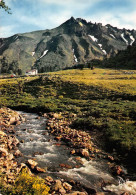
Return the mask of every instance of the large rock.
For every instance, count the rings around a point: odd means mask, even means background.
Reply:
[[[46,181],[52,183],[54,181],[52,177],[48,176],[45,178]]]
[[[85,157],[89,157],[89,153],[88,149],[80,149],[80,151],[79,151],[82,156]]]
[[[35,170],[37,173],[45,173],[46,171],[46,170],[37,166],[36,165]]]
[[[15,116],[14,116],[10,118],[9,121],[10,124],[13,124],[17,121]]]
[[[59,180],[55,180],[55,183],[53,187],[53,190],[58,191],[59,191],[60,188],[62,188],[62,182]]]
[[[9,159],[7,160],[13,160],[14,158],[13,154],[9,154],[7,158]]]
[[[48,118],[48,117],[47,113],[43,113],[42,116]]]
[[[2,131],[0,131],[0,139],[2,137],[6,137],[7,135]]]
[[[66,194],[66,190],[63,188],[62,183],[60,180],[55,180],[55,183],[52,188],[52,191],[59,192],[61,194]]]
[[[76,192],[72,192],[68,194],[65,195],[86,195],[88,194],[84,192],[74,191]]]
[[[76,153],[75,149],[72,149],[74,150],[70,150],[72,151],[70,152],[72,155]]]
[[[59,113],[48,113],[49,117],[57,119],[60,119],[62,115],[60,114],[62,113],[57,114]]]
[[[53,115],[54,118],[59,119],[61,118],[61,114],[55,113]]]
[[[72,188],[72,186],[66,182],[63,183],[63,187],[64,187],[66,191],[70,191]]]
[[[8,136],[8,143],[7,144],[9,149],[11,149],[15,147],[19,144],[19,140],[14,136]]]
[[[23,155],[19,150],[16,150],[14,153],[15,158],[16,157],[19,157]]]
[[[33,169],[39,164],[35,161],[31,159],[28,159],[27,163],[30,168]]]
[[[8,156],[8,151],[5,149],[0,147],[0,157]]]

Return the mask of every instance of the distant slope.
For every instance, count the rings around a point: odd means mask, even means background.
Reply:
[[[0,60],[0,68],[1,72],[7,72],[11,71],[15,72],[15,69],[20,70],[24,72],[32,67],[36,67],[41,72],[51,71],[63,69],[68,67],[72,67],[73,65],[83,63],[89,61],[93,59],[99,59],[101,60],[106,57],[117,54],[118,50],[125,50],[128,45],[132,45],[136,38],[136,31],[134,30],[119,29],[110,25],[103,26],[99,23],[94,24],[85,20],[79,18],[75,20],[72,16],[71,18],[57,28],[50,30],[46,30],[27,33],[21,34],[17,34],[11,37],[3,39],[0,39]],[[13,68],[15,63],[17,68]]]
[[[94,61],[91,62],[98,65],[101,67],[109,68],[124,69],[136,70],[136,41],[135,41],[132,46],[128,46],[126,50],[119,51],[118,54],[116,54],[113,58],[113,56],[108,59],[106,59],[102,61],[96,61],[92,62]]]

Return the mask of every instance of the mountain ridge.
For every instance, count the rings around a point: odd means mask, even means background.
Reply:
[[[113,56],[117,54],[119,50],[124,50],[136,40],[136,31],[134,30],[121,29],[114,27],[109,24],[104,26],[100,23],[96,23],[88,22],[81,18],[77,18],[71,17],[71,18],[59,26],[50,30],[49,29],[45,30],[22,33],[16,34],[8,38],[0,38],[0,67],[1,73],[15,72],[13,66],[16,61],[16,69],[24,72],[29,69],[36,68],[41,72],[54,71],[74,66],[75,64],[79,64],[87,62],[92,60],[97,59],[101,60],[107,57]]]
[[[127,49],[120,51],[114,56],[109,57],[111,58],[105,59],[103,61],[95,60],[91,62],[95,64],[93,65],[96,65],[100,67],[106,68],[119,69],[123,69],[136,70],[136,41],[133,41],[135,42],[131,45],[128,45]]]

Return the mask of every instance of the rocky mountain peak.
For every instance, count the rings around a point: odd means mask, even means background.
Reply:
[[[33,67],[38,68],[39,72],[52,71],[74,66],[74,65],[89,61],[93,59],[99,59],[101,60],[112,55],[114,55],[120,50],[124,50],[130,45],[135,44],[136,36],[136,30],[119,29],[108,24],[105,26],[100,23],[96,23],[88,22],[81,18],[76,18],[72,17],[58,27],[50,30],[39,31],[21,34],[17,34],[11,37],[4,39],[0,39],[0,58],[1,59],[6,58],[6,68],[2,61],[0,60],[0,70],[4,72],[8,72],[11,68],[15,61],[18,69],[22,69],[24,72],[28,69]]]
[[[65,26],[63,25],[68,26],[69,26],[77,24],[77,23],[76,19],[72,16],[72,17],[62,24],[61,26]]]
[[[72,24],[72,22],[76,22],[76,20],[72,15],[71,18],[67,21],[70,21]]]
[[[72,35],[77,34],[78,34],[80,37],[82,33],[80,32],[82,32],[84,27],[85,21],[82,21],[82,19],[76,19],[73,17],[71,17],[71,18],[61,25],[60,26],[59,28],[63,29],[63,33],[66,34]]]

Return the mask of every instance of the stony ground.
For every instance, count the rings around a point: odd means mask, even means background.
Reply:
[[[23,121],[23,119],[18,113],[6,108],[1,108],[0,111],[0,172],[5,182],[9,184],[13,184],[17,175],[18,175],[24,165],[25,164],[21,164],[19,165],[16,160],[17,155],[18,156],[22,154],[21,153],[17,148],[18,143],[19,145],[19,140],[15,137],[14,132],[13,126],[10,125],[16,124],[20,124],[21,121]],[[13,134],[10,134],[11,133]]]

